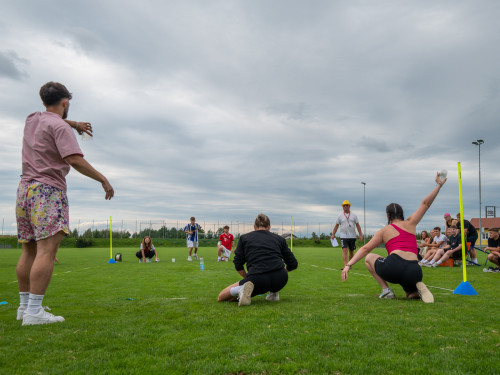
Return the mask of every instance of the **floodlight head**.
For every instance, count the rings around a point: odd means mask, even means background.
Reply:
[[[366,185],[366,182],[361,182],[361,184]]]

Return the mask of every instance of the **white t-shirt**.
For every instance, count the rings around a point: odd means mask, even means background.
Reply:
[[[352,212],[346,215],[343,211],[338,217],[336,222],[339,226],[339,234],[340,238],[356,238],[356,225],[359,221],[357,215]]]
[[[439,237],[437,236],[435,236],[433,240],[434,240],[435,243],[440,243],[438,242],[443,241],[443,243],[438,247],[441,248],[447,244],[447,240],[448,240],[445,234],[441,233]]]

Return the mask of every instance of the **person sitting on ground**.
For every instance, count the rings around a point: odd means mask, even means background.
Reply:
[[[419,254],[421,258],[425,257],[428,247],[429,242],[430,244],[431,238],[426,230],[423,230],[421,233],[421,239],[419,245],[418,243],[419,250]]]
[[[489,231],[488,247],[485,248],[485,251],[490,251],[490,254],[488,254],[488,260],[496,265],[496,268],[489,267],[491,272],[500,272],[500,242],[499,229],[495,228],[491,228]]]
[[[478,234],[476,229],[469,221],[464,219],[464,235],[466,239],[466,242],[470,243],[470,246],[468,250],[470,252],[470,256],[473,263],[478,264],[477,255],[475,248],[475,244],[478,238]],[[460,231],[461,225],[460,213],[457,213],[456,217],[457,217],[457,227]]]
[[[462,251],[461,238],[460,233],[456,225],[451,225],[450,229],[452,233],[448,241],[448,244],[437,250],[436,255],[428,262],[420,264],[426,267],[436,267],[451,258],[455,260],[458,260],[462,258]]]
[[[279,301],[279,292],[288,283],[288,272],[297,269],[298,263],[295,257],[288,247],[285,238],[270,232],[271,226],[269,218],[263,214],[259,214],[255,220],[254,231],[241,236],[236,249],[233,262],[238,273],[244,278],[240,281],[230,285],[219,293],[218,302],[239,300],[238,306],[250,305],[253,296],[270,292],[266,300]],[[246,262],[247,273],[244,267]]]
[[[153,256],[155,257],[155,261],[159,263],[160,260],[157,255],[157,252],[154,246],[150,237],[151,236],[145,236],[142,241],[140,246],[140,250],[136,253],[136,257],[139,259],[139,263],[143,263],[146,262],[150,263]]]
[[[439,249],[446,245],[448,240],[446,236],[445,235],[441,233],[441,228],[439,227],[435,227],[434,230],[434,235],[435,235],[432,242],[428,245],[428,249],[426,255],[419,263],[421,265],[431,261],[436,254]]]
[[[378,231],[367,244],[360,249],[342,270],[342,282],[347,281],[348,273],[354,264],[366,256],[365,263],[369,271],[382,288],[382,292],[378,298],[395,299],[395,292],[388,286],[388,282],[402,285],[408,299],[421,298],[424,303],[434,303],[434,297],[422,281],[423,275],[422,270],[418,263],[418,248],[416,238],[416,227],[431,205],[438,194],[446,179],[442,181],[437,172],[435,180],[437,185],[424,199],[416,211],[405,220],[403,210],[399,204],[391,203],[385,208],[388,221],[388,225]],[[385,258],[376,254],[370,254],[370,252],[384,242],[389,255]]]
[[[234,254],[235,243],[233,235],[229,233],[229,226],[225,225],[223,229],[223,233],[219,236],[218,249],[218,255],[217,262],[228,261],[230,257],[232,251]]]

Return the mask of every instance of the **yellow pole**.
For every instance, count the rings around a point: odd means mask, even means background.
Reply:
[[[293,253],[293,217],[291,217],[291,250]]]
[[[113,259],[112,252],[112,218],[110,215],[110,259]]]
[[[466,268],[466,246],[467,246],[464,233],[464,218],[463,207],[462,190],[461,169],[461,165],[459,161],[458,163],[458,171],[459,191],[460,213],[460,226],[461,232],[462,254],[462,259],[463,277],[463,281],[465,282],[467,281]]]

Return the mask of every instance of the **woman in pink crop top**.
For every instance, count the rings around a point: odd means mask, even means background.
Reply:
[[[388,220],[388,225],[378,231],[370,241],[360,249],[342,270],[342,282],[346,281],[349,271],[354,264],[365,257],[365,264],[369,271],[382,288],[382,292],[378,298],[395,299],[395,292],[388,286],[388,282],[402,285],[408,299],[421,298],[423,302],[430,303],[434,302],[434,297],[422,281],[422,271],[418,263],[418,248],[416,240],[416,227],[431,205],[445,182],[440,180],[438,173],[435,180],[437,184],[431,192],[424,199],[417,210],[405,220],[403,210],[399,204],[391,203],[385,208]],[[388,254],[385,258],[376,254],[371,254],[372,250],[378,247],[381,243],[385,244]]]

